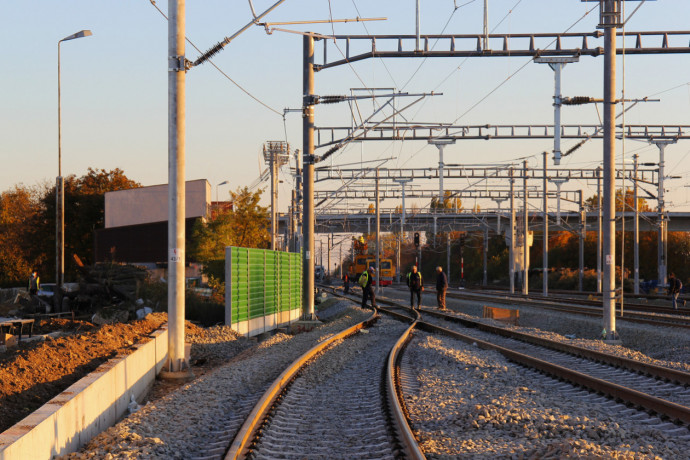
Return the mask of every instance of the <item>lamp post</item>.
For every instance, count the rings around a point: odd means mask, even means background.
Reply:
[[[62,298],[61,293],[64,280],[64,180],[62,176],[61,165],[61,89],[60,62],[60,45],[63,41],[67,41],[92,35],[91,30],[83,30],[62,39],[58,42],[58,65],[57,69],[58,77],[58,176],[56,179],[56,283],[55,304],[56,311],[60,310]]]
[[[219,188],[221,185],[225,185],[229,183],[226,179],[225,181],[221,182],[216,185],[216,199],[217,207],[219,204],[219,196],[218,194]]]

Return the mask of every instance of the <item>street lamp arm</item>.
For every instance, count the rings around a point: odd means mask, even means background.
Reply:
[[[60,42],[84,37],[93,35],[91,34],[93,33],[89,30],[82,30],[74,34],[68,36],[62,39],[57,43],[61,43]]]

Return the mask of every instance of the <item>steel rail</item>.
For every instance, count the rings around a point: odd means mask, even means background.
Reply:
[[[581,347],[534,336],[529,334],[489,325],[484,323],[446,313],[423,308],[422,313],[446,320],[459,323],[466,327],[473,328],[486,332],[517,340],[588,359],[663,379],[681,384],[690,385],[690,373],[679,370],[641,362]],[[380,299],[379,302],[405,309],[410,308],[389,300]]]
[[[615,399],[619,399],[643,408],[685,423],[690,425],[690,408],[677,404],[628,388],[541,360],[503,347],[438,326],[422,322],[419,327],[434,332],[438,332],[463,341],[467,343],[476,344],[479,348],[497,351],[513,362],[530,367],[557,378],[565,380],[571,383],[608,396]]]
[[[681,384],[690,385],[690,373],[679,370],[646,363],[593,350],[547,339],[520,332],[497,327],[439,312],[432,311],[425,309],[423,313],[449,321],[456,322],[472,328],[539,346],[595,361],[663,379]]]
[[[268,412],[278,397],[310,359],[325,349],[336,341],[344,338],[355,333],[374,322],[379,316],[375,310],[368,319],[336,334],[313,347],[298,358],[283,371],[264,394],[254,407],[235,437],[224,457],[225,460],[244,458],[248,451],[250,444],[255,437]]]
[[[464,300],[474,300],[489,299],[498,303],[513,303],[541,308],[554,311],[574,313],[589,316],[601,317],[601,305],[596,303],[592,303],[587,307],[579,307],[571,305],[566,301],[556,299],[542,300],[533,298],[515,297],[499,294],[494,296],[483,294],[473,295],[447,292],[447,297]],[[682,321],[675,321],[669,318],[642,317],[642,313],[636,313],[627,312],[625,316],[619,313],[615,314],[617,319],[628,321],[632,323],[645,324],[690,329],[690,322],[685,321],[685,318],[678,318]],[[584,301],[573,300],[572,302],[584,303]],[[627,303],[625,308],[630,308]]]
[[[417,321],[417,329],[437,333],[441,333],[485,349],[497,351],[511,361],[540,371],[554,377],[605,395],[666,416],[690,425],[690,408],[646,394],[630,388],[603,380],[502,347],[462,333],[421,321]],[[690,385],[690,373],[636,361],[529,335],[429,310],[425,308],[422,313],[462,323],[482,331],[496,334],[592,360],[685,385]],[[378,302],[409,310],[407,306],[385,299],[377,299]]]
[[[408,422],[407,410],[405,405],[400,383],[400,373],[399,366],[403,351],[411,339],[413,330],[417,327],[420,317],[419,312],[415,312],[415,318],[411,325],[398,340],[391,350],[388,359],[386,377],[386,394],[393,421],[393,425],[404,450],[406,458],[410,459],[419,460],[426,459],[412,430]],[[404,316],[385,309],[379,310],[403,319]]]

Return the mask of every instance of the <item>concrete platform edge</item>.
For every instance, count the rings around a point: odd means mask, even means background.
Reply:
[[[7,430],[0,434],[0,460],[33,459],[48,459],[74,452],[95,436],[120,420],[126,412],[132,394],[139,403],[152,384],[167,358],[168,342],[168,334],[167,325],[151,334],[152,340],[144,344],[136,345],[137,350],[126,356],[119,356],[108,361],[52,399],[36,411]]]

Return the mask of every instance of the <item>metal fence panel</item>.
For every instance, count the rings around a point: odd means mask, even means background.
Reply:
[[[302,306],[302,263],[301,254],[250,248],[228,247],[226,251],[226,323],[241,332],[253,335],[257,331],[273,329],[285,323],[285,318],[294,318]]]

